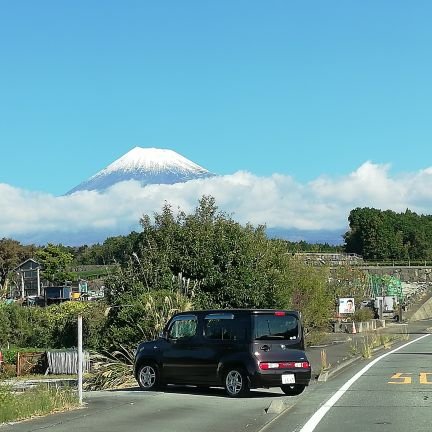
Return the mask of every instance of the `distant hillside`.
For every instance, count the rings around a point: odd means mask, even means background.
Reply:
[[[268,228],[267,231],[268,236],[272,238],[278,238],[295,242],[304,241],[308,243],[319,243],[323,244],[326,243],[330,245],[341,245],[344,243],[343,236],[346,230],[303,230],[295,229],[273,228]]]

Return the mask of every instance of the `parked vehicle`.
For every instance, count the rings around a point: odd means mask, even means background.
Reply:
[[[212,310],[210,311],[193,311],[176,314],[170,319],[160,337],[156,341],[140,343],[135,358],[134,371],[135,377],[143,390],[153,390],[167,384],[181,384],[196,385],[200,387],[224,386],[229,397],[246,396],[251,388],[261,388],[280,387],[286,395],[299,395],[309,383],[311,376],[311,367],[304,351],[304,340],[300,314],[296,311],[256,310]]]

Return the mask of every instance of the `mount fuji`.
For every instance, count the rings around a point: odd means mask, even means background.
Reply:
[[[184,157],[174,151],[168,149],[146,148],[136,147],[85,181],[81,183],[66,193],[67,196],[79,191],[92,190],[102,192],[117,183],[122,181],[135,180],[139,181],[142,185],[161,184],[172,184],[184,182],[195,179],[206,178],[214,176],[214,174]]]

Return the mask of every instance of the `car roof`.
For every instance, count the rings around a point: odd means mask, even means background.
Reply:
[[[299,317],[300,313],[295,310],[271,309],[211,309],[207,310],[193,310],[176,313],[175,316],[182,315],[186,315],[195,314],[200,315],[228,313],[242,314],[247,315],[273,314],[276,312],[284,312],[287,314],[295,315]]]

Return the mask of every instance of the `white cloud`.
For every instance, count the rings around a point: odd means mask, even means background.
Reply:
[[[18,189],[6,184],[0,184],[0,236],[31,240],[36,238],[48,241],[84,233],[96,233],[103,240],[103,234],[124,234],[139,226],[138,221],[143,214],[160,210],[165,201],[186,211],[193,210],[202,194],[214,196],[220,209],[230,214],[241,223],[265,224],[269,227],[306,230],[344,230],[347,226],[347,218],[351,209],[364,206],[403,211],[408,208],[419,213],[432,214],[432,168],[400,176],[391,176],[389,166],[366,162],[355,171],[339,178],[327,176],[320,177],[308,183],[302,184],[290,176],[275,174],[269,177],[259,177],[247,172],[238,172],[234,174],[172,185],[155,185],[144,187],[133,181],[117,184],[102,194],[95,192],[79,192],[69,196],[57,197],[47,194]]]

